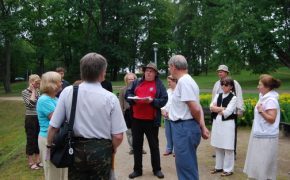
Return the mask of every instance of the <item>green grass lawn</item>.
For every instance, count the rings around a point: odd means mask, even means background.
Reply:
[[[247,71],[242,70],[240,74],[231,74],[231,77],[239,82],[243,90],[256,90],[257,88],[258,81],[259,75],[253,74]],[[212,89],[214,84],[218,79],[216,72],[215,71],[213,72],[209,72],[208,75],[193,76],[193,77],[201,89],[206,89],[210,90]],[[270,74],[279,79],[282,81],[282,85],[279,89],[279,90],[290,91],[290,72],[289,68],[285,67],[279,69],[275,72],[271,73]],[[15,83],[11,83],[12,93],[6,94],[5,95],[3,85],[0,86],[0,96],[19,96],[21,95],[21,91],[27,87],[27,82],[19,82]],[[113,81],[112,84],[114,86],[124,86],[124,82],[122,81]],[[257,93],[245,93],[244,97],[257,97],[258,92],[257,90]],[[166,77],[162,77],[161,79],[167,87]],[[115,88],[114,93],[120,92],[119,91],[119,90]]]
[[[29,169],[28,164],[25,153],[25,147],[26,141],[25,136],[26,138],[24,127],[24,107],[23,102],[19,101],[0,101],[0,125],[1,123],[0,130],[0,169],[1,179],[28,179],[26,180],[35,179],[41,179],[43,172],[42,170],[33,171]]]
[[[240,74],[230,74],[231,77],[239,82],[243,90],[255,90],[258,84],[258,80],[260,75],[257,74],[253,74],[247,71],[243,70],[242,70]],[[203,75],[199,76],[193,76],[197,83],[201,89],[212,89],[215,82],[218,80],[216,72],[209,72],[208,76]],[[285,90],[290,90],[290,69],[286,67],[284,67],[279,69],[275,72],[269,74],[273,75],[276,78],[280,79],[282,82],[282,86],[278,89]]]

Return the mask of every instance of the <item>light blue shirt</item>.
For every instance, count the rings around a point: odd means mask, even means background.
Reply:
[[[43,94],[38,100],[36,108],[38,118],[39,122],[40,129],[39,136],[43,137],[47,137],[47,133],[49,125],[49,121],[51,121],[48,119],[49,113],[50,115],[53,111],[54,112],[57,102],[58,99],[56,98],[52,98],[49,96],[45,94]]]

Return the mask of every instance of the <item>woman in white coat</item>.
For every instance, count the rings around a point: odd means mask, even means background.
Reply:
[[[213,174],[217,173],[222,172],[221,176],[229,176],[233,174],[234,166],[234,149],[235,127],[235,123],[234,119],[237,117],[236,111],[237,103],[237,99],[235,95],[234,82],[231,78],[228,78],[221,80],[221,84],[223,93],[217,94],[213,100],[210,105],[210,109],[212,113],[213,123],[212,127],[211,144],[215,149],[216,158],[215,167],[211,172]]]
[[[254,111],[254,119],[250,139],[249,141],[247,154],[243,171],[247,174],[249,178],[259,179],[269,179],[274,180],[276,179],[277,165],[278,146],[279,130],[280,116],[279,95],[274,89],[279,87],[281,83],[280,80],[276,79],[269,75],[265,74],[260,76],[258,87],[257,87],[260,93],[259,96],[259,100],[256,105]]]

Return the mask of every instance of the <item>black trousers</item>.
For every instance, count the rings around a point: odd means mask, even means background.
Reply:
[[[28,155],[39,154],[38,140],[39,128],[39,124],[38,120],[37,115],[26,115],[25,118],[25,129],[27,142],[26,145],[26,154]]]
[[[158,140],[158,137],[159,127],[154,125],[154,121],[143,120],[137,119],[133,119],[132,126],[133,145],[134,153],[134,171],[141,173],[142,173],[142,154],[144,138],[144,134],[146,135],[150,149],[151,157],[151,164],[154,172],[161,170],[160,163],[159,138]]]

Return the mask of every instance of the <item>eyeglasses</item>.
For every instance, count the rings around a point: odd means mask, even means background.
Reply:
[[[221,86],[227,86],[225,87],[229,86],[229,84],[223,83],[221,83]]]

